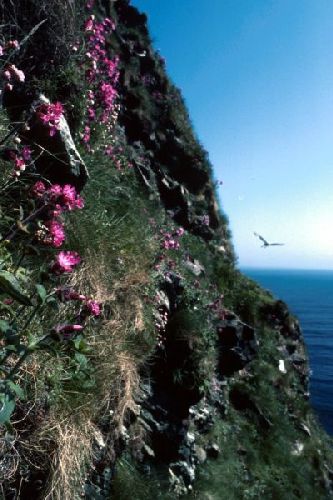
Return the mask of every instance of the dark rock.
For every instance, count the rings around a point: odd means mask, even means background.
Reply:
[[[180,461],[170,464],[170,468],[172,471],[176,476],[180,476],[183,478],[185,485],[189,485],[194,482],[195,478],[195,467],[187,462],[185,461]]]
[[[222,376],[229,376],[243,368],[254,358],[258,347],[258,343],[255,334],[255,330],[251,327],[242,322],[235,316],[231,315],[221,322],[218,329],[219,337],[219,371]]]
[[[217,459],[220,454],[220,449],[218,445],[219,444],[213,443],[206,447],[207,455],[210,458]]]
[[[229,394],[230,403],[233,405],[236,410],[244,412],[248,412],[253,415],[258,419],[258,423],[263,430],[268,430],[272,425],[271,421],[264,415],[262,411],[259,407],[256,402],[253,401],[248,393],[245,392],[242,388],[238,387],[234,387]]]

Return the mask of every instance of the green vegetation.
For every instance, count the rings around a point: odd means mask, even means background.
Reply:
[[[5,51],[14,50],[6,77],[3,70],[4,106],[0,116],[1,149],[0,154],[0,353],[1,493],[4,498],[79,498],[156,499],[183,498],[214,499],[263,498],[268,499],[329,498],[332,493],[333,458],[330,441],[315,420],[307,399],[307,361],[297,323],[285,306],[237,270],[227,218],[217,206],[211,165],[193,130],[181,93],[168,79],[161,56],[153,50],[144,18],[124,0],[113,3],[98,1],[91,19],[81,2],[53,2],[48,13],[47,4],[29,0],[31,19],[23,13],[28,0],[18,0],[5,12],[0,2],[4,23],[2,43]],[[52,151],[66,117],[79,153],[71,151],[83,172],[86,164],[90,177],[80,196],[64,175],[80,189],[83,184],[66,154]],[[45,21],[20,49],[10,37],[28,33],[47,16]],[[41,90],[51,101],[30,108]],[[54,161],[52,173],[43,169],[45,163]],[[45,48],[45,58],[32,69]],[[10,32],[9,17],[16,27]],[[8,62],[1,58],[4,71]]]

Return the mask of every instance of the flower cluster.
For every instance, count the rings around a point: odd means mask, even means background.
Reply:
[[[36,109],[36,113],[39,120],[45,125],[49,127],[49,135],[53,137],[56,133],[56,131],[60,129],[60,122],[64,112],[63,105],[59,102],[52,104],[43,103]]]
[[[169,250],[169,249],[178,250],[179,250],[180,246],[179,238],[182,237],[185,231],[182,227],[179,227],[178,229],[172,232],[165,232],[161,230],[162,239],[161,244],[161,248]]]
[[[200,216],[199,215],[198,220],[201,224],[205,226],[209,226],[210,224],[210,219],[209,215],[202,215],[204,216]]]
[[[99,123],[104,125],[110,131],[117,116],[115,112],[116,108],[116,100],[118,95],[116,87],[119,78],[118,63],[118,56],[111,60],[107,55],[107,38],[115,28],[114,24],[109,18],[105,18],[102,22],[98,22],[92,14],[87,20],[84,27],[86,35],[86,78],[90,88],[87,94],[87,101],[88,103],[87,112],[82,139],[89,149],[91,131],[94,123]]]
[[[54,262],[52,266],[52,272],[58,275],[66,273],[71,273],[76,265],[77,265],[82,261],[78,253],[73,251],[60,251],[56,256]]]
[[[55,332],[61,335],[64,340],[70,340],[74,334],[83,330],[87,319],[90,317],[98,317],[101,313],[101,304],[91,298],[89,298],[84,295],[79,293],[68,287],[60,287],[55,290],[56,295],[61,302],[78,301],[82,303],[81,309],[74,319],[75,323],[71,324],[63,324],[57,325],[54,329]],[[73,255],[70,256],[73,260]]]
[[[25,80],[25,75],[23,71],[18,68],[13,64],[6,64],[5,62],[5,66],[2,72],[1,77],[5,84],[4,89],[10,92],[13,88],[14,84],[19,83],[23,83]],[[11,40],[4,44],[5,45],[0,45],[0,57],[7,56],[7,52],[10,51],[19,49],[20,46],[18,40]]]
[[[65,232],[63,223],[58,219],[63,212],[70,211],[77,209],[82,209],[84,206],[84,202],[81,196],[78,195],[74,187],[68,184],[62,186],[55,184],[47,188],[43,181],[38,181],[31,187],[31,195],[35,198],[39,200],[40,205],[45,207],[44,216],[47,219],[42,228],[37,231],[37,238],[44,244],[59,248],[65,240]]]
[[[66,211],[71,211],[77,209],[82,209],[84,206],[84,201],[82,197],[77,194],[75,187],[68,184],[62,186],[58,184],[54,184],[46,188],[45,183],[41,181],[37,181],[31,188],[31,194],[36,198],[40,198],[52,208],[52,213],[57,216]]]
[[[17,50],[20,46],[19,42],[16,40],[10,40],[4,45],[0,45],[0,57],[4,55],[5,55],[8,50]]]
[[[25,75],[23,71],[18,69],[15,65],[11,64],[10,64],[5,67],[5,68],[3,72],[3,78],[7,81],[14,81],[23,83],[25,80]]]
[[[60,222],[54,219],[51,219],[45,223],[45,228],[47,229],[47,233],[42,236],[43,243],[57,248],[61,246],[65,240],[66,236],[65,235],[64,225]]]
[[[31,151],[29,147],[28,146],[24,146],[19,150],[11,150],[8,152],[9,158],[13,163],[14,165],[14,169],[13,174],[15,177],[19,177],[23,171],[25,171],[27,164],[31,159]]]
[[[56,294],[62,302],[75,301],[79,301],[84,305],[80,313],[80,317],[93,316],[98,317],[101,313],[101,307],[99,303],[94,300],[67,287],[63,287],[56,290]]]
[[[109,144],[111,145],[107,145],[104,152],[112,161],[113,165],[115,166],[118,171],[122,171],[127,168],[132,168],[133,166],[126,155],[123,147],[115,144]]]

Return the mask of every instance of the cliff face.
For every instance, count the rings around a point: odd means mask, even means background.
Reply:
[[[286,306],[237,271],[227,219],[218,206],[211,164],[193,131],[181,94],[166,75],[163,58],[153,49],[145,17],[126,0],[90,2],[87,9],[79,2],[55,2],[52,8],[32,0],[18,0],[1,7],[5,39],[15,39],[37,27],[35,39],[34,32],[11,59],[26,73],[26,80],[9,88],[4,83],[2,129],[11,130],[2,153],[3,170],[12,158],[18,165],[21,143],[31,149],[32,161],[1,203],[4,222],[0,232],[7,237],[2,263],[10,273],[26,275],[25,287],[32,292],[26,277],[40,279],[37,307],[33,321],[27,304],[9,311],[5,306],[13,291],[1,288],[2,368],[6,410],[8,373],[25,392],[25,398],[11,395],[11,420],[3,418],[2,494],[7,498],[178,498],[330,498],[333,493],[333,462],[329,439],[319,427],[309,405],[308,361],[299,325]],[[36,179],[45,183],[46,194],[70,184],[83,192],[87,205],[81,213],[67,213],[68,250],[82,255],[81,269],[72,274],[60,274],[59,259],[53,263],[51,278],[44,263],[50,258],[42,246],[41,231],[50,231],[50,211],[40,211],[54,198],[36,191]],[[19,349],[6,328],[20,310],[23,328]],[[62,101],[61,121],[54,116],[55,108],[40,108],[42,92],[53,102]],[[19,230],[6,226],[7,217],[20,213]],[[76,197],[69,210],[62,192],[63,213],[83,205]],[[84,303],[78,315],[68,304],[69,299]],[[75,318],[76,330],[63,325],[68,317]],[[56,287],[61,306],[51,302]],[[8,181],[4,173],[2,187],[7,194]],[[36,209],[44,218],[36,221]]]

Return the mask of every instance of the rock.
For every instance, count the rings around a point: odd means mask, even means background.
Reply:
[[[150,458],[154,458],[155,457],[155,453],[153,449],[151,448],[146,444],[145,444],[143,448],[143,451],[146,456]]]
[[[214,444],[210,444],[206,449],[208,458],[209,457],[210,458],[217,459],[220,454],[220,448],[217,443],[212,443]]]
[[[94,444],[100,448],[101,449],[105,448],[106,446],[106,445],[102,432],[98,429],[95,430],[94,439]]]
[[[301,355],[297,353],[295,353],[291,355],[289,359],[291,363],[292,363],[295,365],[302,365],[306,363],[307,363],[307,361],[304,356]]]
[[[184,261],[184,266],[196,276],[200,276],[205,270],[204,268],[197,259],[191,259],[190,257],[186,257],[188,258]]]
[[[249,411],[253,413],[257,417],[259,426],[264,430],[268,430],[272,425],[272,423],[269,419],[263,412],[256,402],[253,399],[243,388],[239,387],[233,387],[229,394],[229,398],[230,402],[236,410],[243,412],[244,411]]]
[[[175,475],[180,476],[183,478],[185,485],[189,486],[188,485],[194,482],[195,478],[195,467],[189,464],[188,462],[179,460],[180,461],[170,464],[170,468]]]
[[[225,320],[221,321],[218,329],[219,337],[219,371],[222,376],[229,376],[245,367],[254,357],[257,351],[258,345],[254,329],[250,326],[242,322],[233,314],[227,314]]]
[[[187,432],[186,436],[185,438],[188,443],[191,444],[195,442],[195,437],[194,433]]]
[[[213,415],[211,410],[205,406],[200,403],[189,408],[189,415],[192,421],[200,433],[205,433],[209,431],[214,424],[214,420]]]
[[[51,138],[49,128],[42,123],[35,115],[35,111],[41,104],[49,104],[50,102],[44,95],[40,95],[33,103],[31,107],[29,124],[30,130],[22,132],[21,136],[26,143],[30,144],[34,151],[36,156],[35,163],[37,171],[51,182],[63,185],[70,184],[75,187],[78,191],[82,190],[89,177],[87,169],[74,143],[66,118],[61,116],[59,124],[59,128]]]
[[[309,437],[311,437],[311,433],[310,429],[304,422],[300,422],[299,424],[299,428]]]
[[[297,456],[301,455],[304,449],[304,444],[302,442],[298,441],[296,441],[293,446],[291,452],[292,455]]]
[[[194,452],[197,459],[200,464],[204,463],[207,459],[207,453],[204,449],[203,447],[196,445],[194,447]]]
[[[174,493],[177,497],[179,497],[187,494],[188,493],[188,489],[185,485],[184,480],[182,476],[179,476],[173,472],[172,468],[170,466],[169,471],[169,476],[170,488]]]

